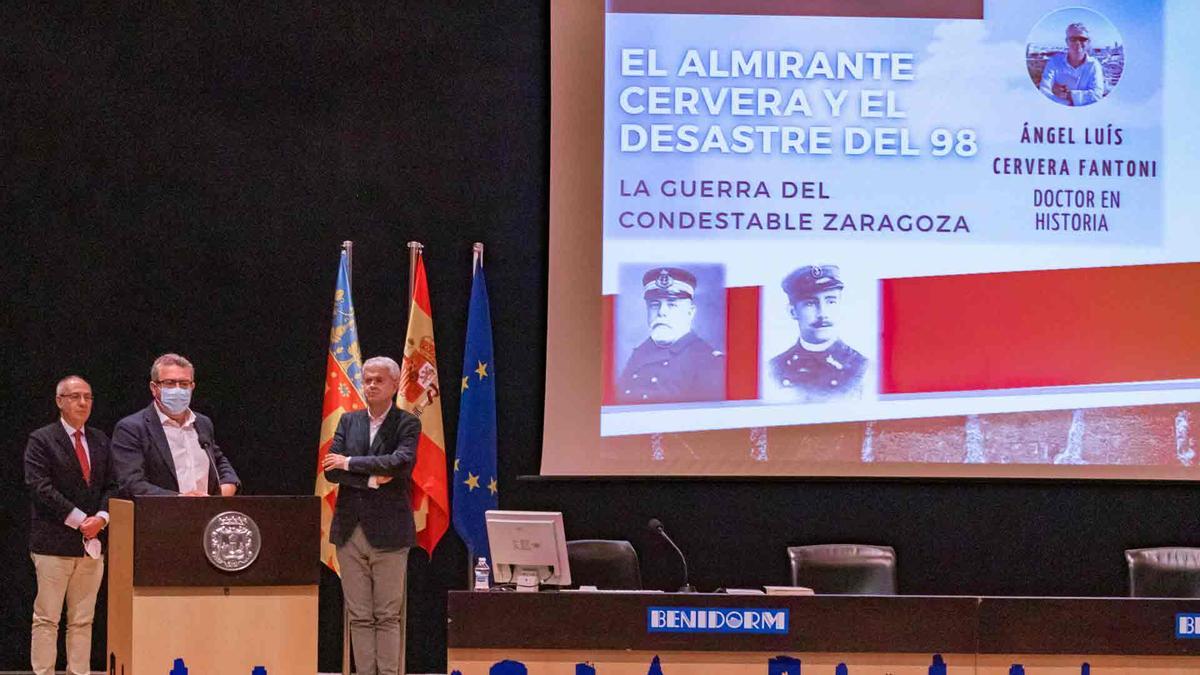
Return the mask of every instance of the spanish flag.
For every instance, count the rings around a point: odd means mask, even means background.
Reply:
[[[335,547],[329,540],[329,532],[338,493],[338,486],[326,481],[321,467],[322,461],[332,444],[336,428],[343,413],[362,409],[365,405],[362,388],[361,355],[351,294],[349,253],[344,247],[341,255],[333,305],[330,342],[325,375],[325,384],[315,486],[315,494],[321,498],[321,561],[340,576]]]
[[[412,298],[404,350],[400,389],[397,395],[397,406],[420,417],[422,428],[417,449],[416,461],[411,477],[411,501],[417,533],[417,543],[430,555],[448,528],[450,519],[445,445],[442,420],[431,307],[422,254],[419,249],[416,257]]]

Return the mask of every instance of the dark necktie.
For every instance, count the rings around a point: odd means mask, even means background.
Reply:
[[[85,449],[82,442],[82,430],[76,430],[74,437],[74,445],[77,458],[80,464],[85,483],[90,484],[90,467]]]

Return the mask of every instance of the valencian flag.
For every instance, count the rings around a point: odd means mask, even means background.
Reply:
[[[343,413],[362,409],[365,405],[362,389],[361,356],[351,295],[349,252],[344,248],[341,254],[333,307],[329,349],[326,366],[324,396],[315,488],[315,494],[321,498],[321,561],[340,575],[334,545],[329,542],[329,531],[338,492],[337,485],[325,480],[321,467],[322,461],[331,446],[339,420]]]
[[[496,396],[490,315],[482,257],[482,244],[476,244],[474,252],[472,288],[468,314],[464,362],[460,387],[460,407],[454,467],[453,518],[455,529],[468,547],[472,561],[479,557],[491,558],[485,524],[484,512],[498,507]]]
[[[439,396],[440,390],[437,374],[432,316],[423,258],[418,248],[415,265],[412,299],[404,350],[400,389],[397,395],[397,406],[420,417],[422,427],[417,449],[417,455],[411,478],[411,501],[417,533],[417,542],[430,556],[449,526],[449,501],[446,471],[446,456]]]

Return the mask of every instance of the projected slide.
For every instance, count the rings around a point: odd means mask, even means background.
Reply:
[[[1161,2],[1005,0],[945,2],[774,2],[609,0],[605,17],[603,119],[602,353],[600,433],[609,450],[689,439],[672,459],[685,462],[690,448],[737,441],[736,474],[753,470],[756,440],[815,433],[854,423],[855,450],[829,458],[836,462],[879,462],[868,437],[875,422],[963,416],[985,433],[989,417],[1065,410],[1052,425],[1067,440],[1084,410],[1156,406],[1186,427],[1200,393],[1200,233],[1195,217],[1195,160],[1171,133],[1189,124],[1200,96],[1190,61],[1175,61],[1167,30],[1196,11]],[[1075,459],[1064,447],[988,458],[924,443],[901,462],[1068,463]],[[1098,459],[1100,464],[1158,465],[1183,462],[1177,453],[1157,450]],[[712,453],[690,452],[703,466],[718,467]],[[969,438],[969,423],[953,422]]]

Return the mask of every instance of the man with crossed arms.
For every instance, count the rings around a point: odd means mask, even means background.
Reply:
[[[340,485],[329,540],[336,546],[356,668],[359,675],[400,675],[404,673],[405,637],[404,633],[407,557],[416,535],[410,502],[409,481],[415,461],[421,427],[420,418],[395,406],[401,373],[399,365],[389,357],[374,357],[363,363],[362,376],[367,409],[342,414],[332,444],[322,463],[326,480]]]

